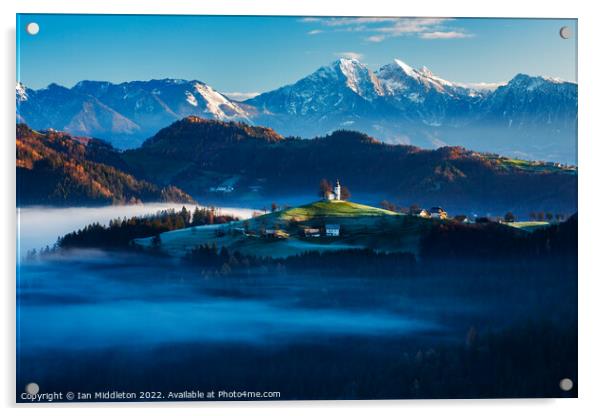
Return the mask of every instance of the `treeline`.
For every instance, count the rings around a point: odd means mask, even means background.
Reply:
[[[180,211],[172,210],[163,210],[150,215],[111,220],[108,226],[95,223],[61,237],[57,241],[57,248],[120,248],[127,247],[133,239],[157,236],[161,233],[193,226],[220,224],[237,220],[235,216],[221,214],[214,208],[201,208],[197,207],[192,211],[183,206]]]
[[[500,224],[490,222],[466,225],[453,222],[443,222],[435,224],[423,238],[421,242],[421,258],[427,261],[434,261],[443,259],[452,260],[490,260],[517,261],[535,259],[546,259],[562,257],[577,257],[577,235],[578,221],[576,213],[566,221],[536,230],[530,233]]]
[[[350,249],[333,252],[311,251],[281,259],[241,254],[237,251],[231,251],[224,247],[219,248],[214,244],[206,244],[197,247],[188,252],[184,259],[189,264],[199,267],[203,275],[217,275],[221,276],[250,274],[258,270],[275,273],[289,273],[310,272],[314,275],[326,274],[330,276],[339,274],[363,276],[402,277],[414,275],[416,271],[416,260],[413,254],[407,253],[382,253],[369,249]]]

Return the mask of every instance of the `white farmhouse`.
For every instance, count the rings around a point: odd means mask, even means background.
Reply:
[[[325,233],[327,237],[338,237],[340,234],[340,225],[338,224],[326,224],[325,227]]]

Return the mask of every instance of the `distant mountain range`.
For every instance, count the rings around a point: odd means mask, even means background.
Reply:
[[[435,150],[425,150],[413,146],[385,144],[362,133],[351,131],[340,131],[310,140],[283,137],[272,129],[235,122],[224,122],[188,117],[161,130],[137,149],[127,150],[121,155],[129,170],[137,176],[162,185],[175,185],[201,201],[220,199],[223,204],[243,203],[249,205],[273,201],[280,202],[317,199],[318,183],[322,178],[339,179],[350,189],[354,200],[377,204],[385,199],[407,207],[414,203],[428,207],[442,205],[451,212],[460,213],[501,214],[511,211],[525,218],[532,210],[570,214],[577,210],[577,169],[553,164],[530,163],[476,152],[457,147],[446,147]]]
[[[190,196],[174,186],[159,187],[147,181],[138,179],[128,172],[128,167],[121,157],[120,153],[103,141],[73,136],[59,132],[39,132],[33,131],[23,124],[18,124],[17,129],[16,147],[17,183],[17,206],[36,205],[65,206],[83,206],[117,204],[128,204],[146,202],[175,202],[190,203],[194,201]]]
[[[494,152],[526,159],[540,159],[576,164],[577,84],[548,78],[518,74],[510,81],[491,90],[474,88],[442,79],[426,68],[416,70],[398,59],[374,72],[355,59],[339,59],[293,84],[262,94],[243,102],[233,100],[202,82],[170,79],[119,83],[83,81],[69,89],[52,83],[45,89],[33,90],[19,83],[16,90],[17,119],[37,129],[53,128],[79,135],[103,137],[119,148],[134,148],[162,128],[181,118],[191,115],[224,121],[240,121],[274,128],[283,134],[309,138],[343,128],[365,132],[389,143],[410,144],[432,149],[445,145],[459,145],[476,150]]]

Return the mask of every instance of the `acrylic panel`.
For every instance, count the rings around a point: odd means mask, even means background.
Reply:
[[[18,230],[17,239],[17,402],[297,400],[577,397],[577,23],[576,19],[248,16],[182,16],[17,14],[16,154]]]

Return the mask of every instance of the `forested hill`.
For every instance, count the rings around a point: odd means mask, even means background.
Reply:
[[[339,131],[314,139],[283,138],[272,130],[233,122],[228,123],[189,117],[163,129],[137,149],[126,151],[123,155],[130,168],[138,175],[159,183],[176,185],[195,197],[208,195],[211,189],[226,183],[234,187],[228,198],[246,197],[252,195],[276,198],[293,194],[314,194],[320,178],[341,179],[354,195],[369,195],[373,204],[384,198],[406,206],[415,203],[425,206],[441,205],[449,210],[486,213],[502,213],[510,210],[525,214],[533,210],[546,210],[570,214],[576,211],[577,168],[551,164],[510,159],[491,154],[474,152],[460,147],[445,147],[434,150],[424,150],[413,146],[385,144],[367,135],[351,131]]]
[[[108,144],[100,140],[74,137],[64,133],[49,131],[41,133],[32,130],[24,124],[18,124],[17,128],[16,143],[17,191],[17,202],[18,206],[31,205],[48,205],[67,206],[116,204],[146,202],[194,202],[190,195],[173,186],[158,186],[148,181],[138,179],[128,172],[128,167],[119,153]]]

